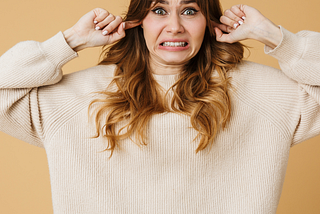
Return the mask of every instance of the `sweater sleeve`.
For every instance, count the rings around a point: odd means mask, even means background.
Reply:
[[[43,147],[42,138],[41,114],[38,97],[38,88],[42,86],[51,85],[59,82],[62,78],[62,66],[69,61],[77,56],[77,53],[72,50],[65,41],[63,34],[60,32],[56,35],[44,42],[29,41],[21,42],[10,49],[0,57],[0,130],[12,136],[36,146]]]
[[[266,46],[264,51],[277,59],[283,72],[290,78],[297,82],[298,85],[297,100],[299,108],[300,118],[294,134],[291,146],[295,145],[320,134],[320,33],[308,31],[302,31],[296,34],[294,34],[281,27],[283,38],[280,44],[273,50]]]

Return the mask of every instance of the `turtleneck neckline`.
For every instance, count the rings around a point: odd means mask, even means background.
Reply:
[[[153,74],[154,79],[166,90],[167,90],[178,80],[179,76],[179,74],[165,75]]]

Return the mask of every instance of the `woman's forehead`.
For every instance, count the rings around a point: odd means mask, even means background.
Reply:
[[[196,3],[196,0],[153,0],[152,2],[153,4],[158,3],[171,5],[169,4],[181,4],[179,5],[185,4]]]

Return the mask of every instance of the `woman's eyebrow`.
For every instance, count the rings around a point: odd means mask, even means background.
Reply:
[[[197,1],[194,0],[184,0],[179,3],[181,4],[187,4],[192,3]]]

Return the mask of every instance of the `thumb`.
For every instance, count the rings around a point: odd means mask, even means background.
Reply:
[[[215,29],[216,39],[219,43],[220,42],[232,43],[233,42],[229,41],[229,36],[228,34],[224,34],[218,27],[213,28]]]
[[[221,41],[221,37],[223,36],[223,32],[217,27],[214,27],[215,32],[216,36],[216,40],[219,41]]]

